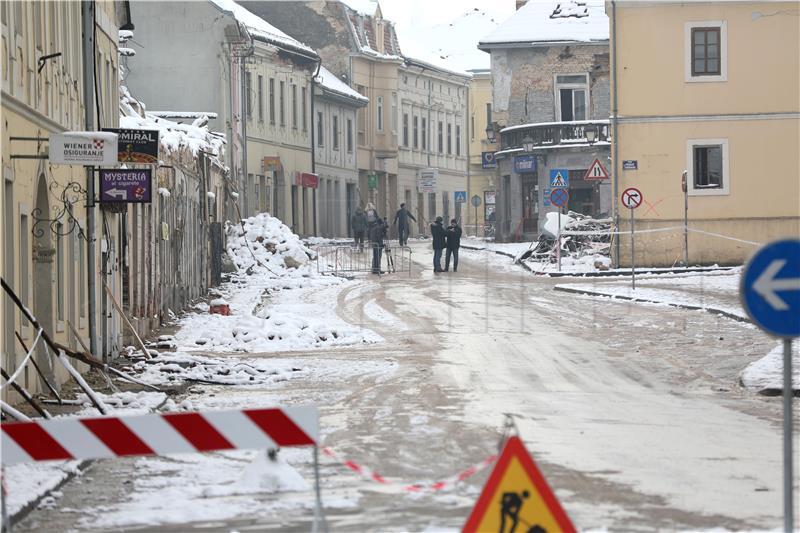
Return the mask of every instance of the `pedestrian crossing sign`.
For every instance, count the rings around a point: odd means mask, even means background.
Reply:
[[[569,173],[568,169],[550,169],[550,188],[569,188]]]
[[[466,533],[479,532],[505,533],[517,531],[524,532],[561,532],[568,533],[577,531],[570,520],[518,436],[513,436],[508,439],[496,464],[462,531]]]

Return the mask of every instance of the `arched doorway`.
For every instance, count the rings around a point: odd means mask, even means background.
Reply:
[[[33,305],[33,313],[41,326],[51,335],[56,334],[53,322],[53,294],[54,290],[53,275],[53,267],[55,251],[53,244],[53,234],[47,220],[43,220],[33,226],[33,286],[34,290]],[[36,200],[36,207],[33,214],[35,219],[49,219],[50,213],[47,183],[45,175],[41,173],[38,180]],[[44,346],[43,341],[40,341],[36,354],[37,363],[50,382],[55,384],[52,360]],[[44,389],[45,383],[40,383],[40,389]]]

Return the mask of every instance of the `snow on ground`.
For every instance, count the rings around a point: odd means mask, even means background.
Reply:
[[[228,254],[240,270],[229,282],[219,289],[220,296],[230,305],[231,315],[200,313],[189,314],[180,321],[181,329],[175,336],[180,351],[225,352],[243,352],[250,353],[301,350],[324,346],[338,346],[380,342],[383,338],[369,330],[347,324],[336,316],[337,293],[349,282],[338,277],[321,275],[317,272],[316,253],[310,249],[278,219],[266,213],[244,220],[244,226],[234,225],[228,227]]]
[[[80,461],[59,461],[55,462],[48,462],[24,464],[19,464],[4,468],[4,477],[3,482],[8,490],[6,502],[8,514],[12,516],[45,493],[52,490],[71,474],[78,472]]]
[[[747,366],[740,375],[742,385],[747,388],[762,391],[783,391],[783,342],[765,356]],[[800,390],[800,343],[794,341],[792,353],[792,388],[796,391]]]

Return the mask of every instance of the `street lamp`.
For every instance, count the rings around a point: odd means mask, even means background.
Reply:
[[[522,144],[524,152],[532,152],[534,149],[535,144],[529,135],[527,135],[522,139]]]
[[[595,126],[587,126],[584,131],[587,141],[590,145],[595,143],[597,139],[597,130]]]
[[[496,140],[496,132],[494,123],[490,122],[487,125],[485,132],[486,132],[486,137],[489,142],[490,143],[494,143]]]

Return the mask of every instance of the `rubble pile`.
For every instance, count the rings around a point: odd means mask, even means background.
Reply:
[[[561,251],[562,259],[587,260],[598,269],[606,269],[610,263],[610,257],[612,218],[596,219],[570,210],[566,215],[561,215]],[[538,242],[532,244],[531,248],[518,256],[515,261],[530,261],[540,263],[555,263],[558,231],[558,213],[548,213],[546,221],[542,229]],[[587,235],[564,235],[565,232],[587,232]]]
[[[286,274],[286,269],[299,269],[308,264],[309,260],[316,258],[316,253],[305,246],[298,235],[294,234],[281,220],[266,213],[262,213],[252,217],[245,219],[238,225],[227,225],[227,250],[228,254],[238,269],[250,272],[257,266],[263,267],[272,273],[279,276]]]

